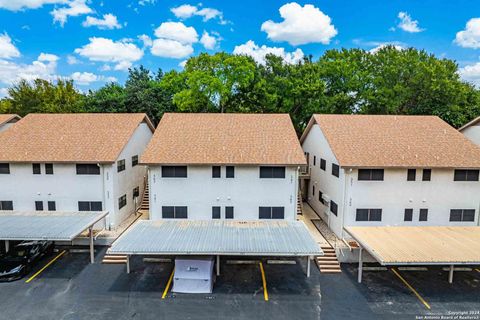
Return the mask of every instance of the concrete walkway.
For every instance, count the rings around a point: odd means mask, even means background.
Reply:
[[[332,247],[329,243],[321,233],[320,233],[311,220],[314,219],[320,219],[310,206],[306,203],[304,201],[302,205],[303,207],[302,209],[303,215],[297,215],[297,220],[302,221],[303,221],[312,236],[319,245],[321,247]]]

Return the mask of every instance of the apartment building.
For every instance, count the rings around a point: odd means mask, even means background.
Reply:
[[[7,129],[16,123],[21,118],[17,115],[13,114],[0,114],[0,132],[1,132]]]
[[[480,146],[480,116],[470,122],[464,125],[464,126],[458,129],[462,133],[470,140],[474,143]]]
[[[146,182],[146,167],[139,164],[139,158],[153,135],[154,128],[146,114],[29,114],[7,130],[0,133],[0,210],[30,211],[109,211],[105,227],[112,228],[119,224],[136,210]]]
[[[345,237],[344,226],[477,226],[480,203],[480,184],[479,180],[480,158],[480,148],[467,139],[459,132],[436,116],[353,115],[313,115],[301,139],[301,143],[307,158],[310,173],[305,192],[309,204],[328,225],[339,238]]]
[[[288,114],[182,114],[168,113],[163,116],[151,141],[141,159],[142,163],[149,166],[150,206],[150,218],[154,220],[165,219],[183,219],[200,220],[223,219],[243,220],[276,219],[295,221],[297,212],[298,174],[299,166],[307,164],[290,118]]]

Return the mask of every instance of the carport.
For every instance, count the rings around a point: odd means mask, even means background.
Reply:
[[[360,246],[359,251],[358,283],[362,282],[362,272],[363,268],[362,253],[364,249],[383,266],[441,265],[449,266],[449,283],[453,282],[454,265],[480,265],[480,227],[442,226],[381,226],[373,227],[346,227],[345,229]]]
[[[107,211],[97,212],[78,212],[38,211],[30,212],[8,211],[0,211],[0,240],[5,240],[6,251],[9,251],[9,241],[22,241],[26,240],[37,241],[64,241],[71,242],[87,229],[89,230],[90,256],[91,263],[94,263],[94,250],[93,227],[95,224],[106,217],[108,213]]]
[[[307,277],[310,277],[310,259],[323,253],[319,246],[313,239],[303,223],[299,221],[262,221],[188,220],[159,220],[155,221],[143,220],[136,223],[127,231],[116,240],[108,251],[109,254],[121,254],[127,256],[127,272],[130,272],[129,255],[178,255],[217,256],[216,271],[220,275],[220,256],[262,256],[307,257]]]

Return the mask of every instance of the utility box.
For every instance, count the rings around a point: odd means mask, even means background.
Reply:
[[[214,280],[214,275],[213,271],[214,267],[214,257],[184,257],[175,259],[175,268],[172,291],[178,293],[212,293]]]

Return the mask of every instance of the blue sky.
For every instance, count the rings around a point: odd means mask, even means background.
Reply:
[[[249,54],[261,63],[266,52],[277,52],[290,64],[311,53],[316,58],[328,49],[359,47],[370,51],[384,44],[395,44],[399,49],[411,46],[428,51],[438,56],[456,60],[460,67],[461,76],[466,80],[480,84],[480,2],[463,0],[449,1],[418,0],[414,1],[362,1],[330,0],[301,2],[245,0],[241,1],[208,1],[122,0],[114,1],[102,0],[0,0],[0,96],[7,94],[5,88],[22,77],[28,79],[39,77],[53,80],[58,77],[73,78],[81,91],[99,87],[108,81],[125,82],[128,67],[142,64],[152,70],[182,69],[182,61],[201,52],[213,53],[219,51]]]

